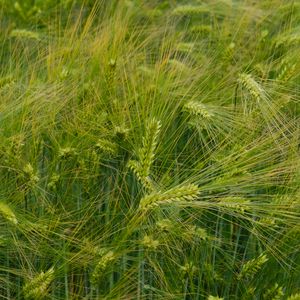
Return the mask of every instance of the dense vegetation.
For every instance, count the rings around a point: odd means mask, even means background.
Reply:
[[[164,0],[104,0],[100,1],[44,0],[0,1],[0,100],[0,299],[206,299],[210,300],[225,299],[300,300],[300,162],[299,155],[300,123],[300,1],[268,0]]]

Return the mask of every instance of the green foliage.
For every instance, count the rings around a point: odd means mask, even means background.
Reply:
[[[299,40],[300,6],[296,1],[271,0],[253,1],[193,0],[55,1],[11,1],[1,0],[0,5],[1,28],[0,33],[0,177],[0,299],[133,299],[208,300],[299,299],[300,269],[300,217],[299,94],[300,75]]]

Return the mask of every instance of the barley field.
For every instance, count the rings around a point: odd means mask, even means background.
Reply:
[[[300,0],[293,0],[0,0],[0,299],[13,300],[249,300],[300,300]]]

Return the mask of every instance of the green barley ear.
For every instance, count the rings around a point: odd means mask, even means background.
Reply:
[[[100,279],[104,272],[110,264],[116,260],[116,256],[114,252],[110,250],[110,251],[105,250],[107,249],[102,249],[100,252],[101,257],[100,257],[94,270],[91,277],[91,280],[93,284],[97,284],[98,280]]]
[[[219,204],[220,202],[221,206],[229,208],[235,211],[237,211],[243,214],[245,211],[246,210],[250,210],[250,205],[249,207],[250,202],[249,200],[239,197],[227,197],[223,198],[220,198],[219,200]]]
[[[190,32],[194,34],[205,35],[203,36],[210,34],[213,30],[211,25],[195,25],[191,27]]]
[[[11,31],[10,36],[11,37],[23,39],[30,39],[39,40],[40,38],[38,33],[23,29],[15,29]]]
[[[142,172],[142,167],[139,162],[138,162],[134,160],[130,160],[128,163],[128,166],[132,171],[135,175],[139,182],[148,190],[153,190],[153,183],[150,177],[149,176],[145,177]]]
[[[185,265],[181,266],[180,267],[181,270],[184,276],[187,275],[192,275],[198,271],[198,268],[192,263],[194,262],[187,262]]]
[[[207,232],[206,229],[198,227],[197,227],[194,225],[189,225],[185,227],[183,232],[182,235],[185,239],[190,240],[194,240],[192,239],[199,241],[205,241],[211,238]]]
[[[0,202],[0,215],[7,221],[15,225],[19,224],[18,223],[18,221],[14,213],[10,207],[6,204],[2,202]]]
[[[133,160],[129,161],[128,166],[134,173],[140,182],[149,190],[153,190],[153,185],[150,178],[150,168],[153,162],[155,154],[155,150],[157,146],[157,142],[160,130],[161,125],[160,121],[155,120],[157,119],[152,119],[148,124],[146,129],[146,133],[142,140],[142,147],[138,150],[138,155],[139,161]]]
[[[48,188],[52,190],[56,190],[57,185],[60,179],[60,175],[55,173],[50,177],[50,180],[48,184],[47,185]]]
[[[62,159],[67,159],[73,156],[77,155],[76,150],[74,148],[70,147],[65,147],[67,148],[60,148],[58,154],[59,158]]]
[[[152,165],[155,153],[156,145],[157,147],[157,142],[161,126],[161,123],[155,119],[152,119],[149,123],[147,127],[146,134],[143,138],[142,143],[142,147],[139,152],[139,157],[142,168],[142,175],[145,177],[149,176],[150,172],[150,166]]]
[[[125,140],[128,136],[130,130],[124,126],[115,126],[114,129],[114,133],[115,137],[116,137],[121,140]]]
[[[248,279],[253,277],[262,267],[268,260],[267,256],[265,255],[260,255],[258,257],[248,261],[247,262],[243,264],[242,268],[238,276],[238,278],[239,280],[244,279]]]
[[[273,287],[269,289],[264,293],[263,298],[265,300],[281,300],[284,295],[283,289],[276,283]]]
[[[291,295],[286,299],[289,300],[300,300],[300,293],[295,294]]]
[[[291,32],[285,33],[280,35],[274,39],[274,44],[276,48],[283,46],[284,47],[290,47],[297,46],[300,42],[300,36],[298,31],[294,31],[296,32]]]
[[[180,43],[176,46],[176,50],[180,52],[186,53],[190,53],[194,50],[195,46],[195,44],[193,43],[182,42]]]
[[[44,273],[45,272],[42,272],[33,278],[28,282],[25,285],[23,289],[24,298],[27,299],[32,299],[36,300],[45,299],[45,298],[48,294],[49,290],[49,286],[53,280],[54,278],[54,269],[53,267]]]
[[[29,162],[28,165],[27,163],[23,169],[24,176],[26,181],[29,186],[33,186],[37,184],[39,181],[40,180],[38,175],[37,172],[35,172],[31,164]]]
[[[172,12],[172,15],[177,16],[187,16],[200,15],[204,13],[208,13],[209,11],[208,7],[202,6],[184,5],[176,7]]]
[[[239,75],[238,82],[249,92],[251,96],[257,100],[258,102],[263,100],[266,98],[266,94],[265,91],[261,85],[249,74],[248,74],[243,73]]]
[[[150,250],[156,250],[160,243],[159,241],[155,239],[151,236],[147,235],[145,235],[141,241],[141,244],[146,248]]]
[[[159,192],[148,195],[141,199],[139,207],[143,210],[146,210],[153,207],[168,203],[170,204],[183,201],[191,201],[197,199],[200,191],[199,190],[198,186],[193,184],[189,184],[189,185],[182,186],[180,187],[176,187],[164,192]]]
[[[105,153],[109,154],[110,155],[115,155],[117,152],[117,145],[114,143],[107,140],[101,139],[99,139],[96,145],[96,147]]]
[[[195,234],[196,238],[197,238],[201,240],[207,240],[211,238],[207,232],[206,229],[198,227],[196,227],[195,230]]]
[[[210,295],[207,299],[208,300],[222,300],[225,299],[217,296],[214,296]]]
[[[186,111],[192,115],[200,116],[204,118],[205,119],[209,119],[213,117],[213,114],[207,110],[206,106],[204,104],[196,102],[197,101],[191,101],[187,103],[186,103],[183,108],[183,111]]]
[[[157,220],[156,225],[157,229],[161,232],[169,232],[173,230],[174,229],[174,225],[172,221],[168,219],[163,219],[158,221]]]
[[[276,78],[277,81],[286,82],[297,72],[297,68],[296,70],[297,65],[288,61],[284,60],[281,63],[281,67]]]

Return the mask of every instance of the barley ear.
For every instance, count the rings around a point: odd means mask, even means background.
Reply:
[[[268,260],[267,256],[265,255],[260,255],[258,257],[248,261],[242,265],[242,268],[238,276],[238,278],[239,280],[253,278],[253,277],[262,267]]]
[[[161,123],[155,119],[152,119],[149,123],[146,130],[146,134],[143,138],[142,143],[142,147],[139,152],[139,157],[142,169],[141,168],[142,174],[142,176],[146,177],[149,176],[150,170],[150,166],[152,165],[154,158],[155,154],[155,150],[157,145],[158,136],[160,131]]]
[[[266,94],[265,91],[261,85],[249,74],[248,74],[243,73],[239,75],[238,82],[249,92],[252,97],[258,101],[258,102],[263,100],[266,98]]]
[[[10,36],[10,37],[26,39],[40,40],[39,34],[35,32],[23,29],[15,29],[11,31]]]
[[[197,199],[199,194],[199,187],[193,184],[173,188],[164,192],[159,192],[148,195],[141,199],[139,207],[140,209],[145,210],[158,206],[162,204],[172,204],[177,202],[186,201],[191,201]]]
[[[295,294],[291,295],[286,299],[289,300],[300,300],[300,293]]]
[[[50,283],[53,281],[54,277],[54,269],[53,267],[48,270],[49,271],[39,273],[39,274],[26,283],[23,289],[24,298],[27,299],[37,299],[35,300],[43,299],[47,296]]]
[[[182,5],[177,7],[172,11],[172,15],[177,16],[188,16],[199,15],[210,12],[209,11],[209,9],[207,7],[203,6],[184,5]]]
[[[212,113],[208,111],[204,104],[196,102],[197,101],[191,101],[187,103],[186,103],[183,108],[183,111],[187,111],[188,113],[192,115],[199,116],[205,119],[210,119],[213,115]]]
[[[18,223],[18,221],[13,211],[12,210],[6,203],[0,202],[0,215],[7,221],[15,225],[19,224]]]
[[[149,191],[153,190],[153,185],[152,181],[149,176],[143,176],[142,167],[139,162],[138,162],[134,160],[130,160],[128,163],[128,167],[130,168],[135,175],[139,182],[143,185],[145,189]]]
[[[99,259],[93,272],[91,278],[91,280],[93,284],[97,284],[98,280],[100,279],[104,272],[112,262],[116,260],[116,256],[114,252],[112,251],[104,251],[106,250],[102,251],[100,259]]]
[[[225,299],[217,296],[215,296],[209,295],[211,296],[208,296],[207,300],[222,300]]]
[[[129,160],[128,166],[134,173],[138,179],[144,186],[148,190],[153,190],[153,186],[152,182],[150,178],[150,168],[154,160],[155,152],[156,147],[161,125],[160,121],[155,120],[157,119],[152,119],[147,126],[145,135],[142,140],[142,146],[138,152],[138,160]]]
[[[284,295],[283,288],[276,283],[275,284],[272,288],[271,288],[266,291],[263,295],[263,299],[266,300],[281,300]]]

